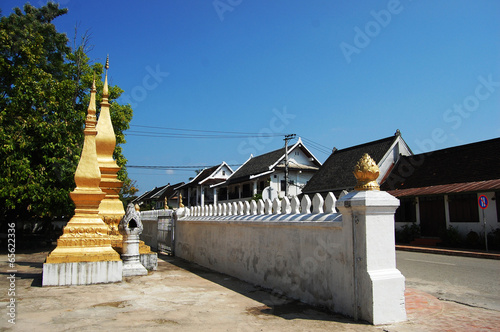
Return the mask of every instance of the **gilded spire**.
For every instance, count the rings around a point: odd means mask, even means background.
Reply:
[[[354,175],[358,181],[354,189],[358,191],[371,190],[379,190],[380,188],[376,180],[379,175],[379,169],[377,165],[373,159],[366,153],[365,153],[355,166],[354,171]]]
[[[105,80],[103,90],[103,103],[105,99],[106,103],[107,101],[109,96],[108,85],[108,80],[107,76],[109,67],[109,55],[107,55],[107,57],[105,67]]]
[[[113,153],[116,146],[116,138],[111,119],[110,109],[110,105],[108,101],[108,87],[107,72],[109,68],[109,56],[107,56],[106,63],[104,67],[106,71],[103,89],[103,93],[97,129],[98,133],[96,139],[97,158],[101,174],[100,189],[107,194],[99,206],[99,214],[108,226],[113,248],[121,252],[123,237],[118,231],[118,225],[125,212],[122,203],[119,198],[119,193],[122,187],[122,182],[116,177],[120,169],[113,157]]]
[[[100,192],[99,185],[101,174],[98,166],[95,142],[95,138],[97,134],[96,126],[97,122],[96,117],[96,92],[95,79],[92,85],[89,105],[85,123],[84,135],[85,139],[80,160],[75,173],[75,177],[76,189],[83,188],[92,188],[92,189]]]

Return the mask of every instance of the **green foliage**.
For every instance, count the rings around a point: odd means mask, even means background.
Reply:
[[[496,229],[488,233],[488,247],[491,249],[496,250],[500,250],[500,228],[496,228]]]
[[[103,71],[102,63],[91,65],[83,46],[70,48],[66,35],[57,32],[51,21],[66,13],[67,9],[59,9],[57,4],[50,3],[38,9],[27,3],[22,10],[17,7],[9,17],[0,17],[0,219],[12,219],[36,217],[50,217],[58,215],[72,215],[74,208],[68,193],[74,189],[74,173],[80,157],[83,140],[83,126],[89,99],[90,86],[95,72],[98,91],[102,92],[101,76]],[[120,105],[115,101],[123,91],[118,86],[110,86],[110,110],[117,140],[117,145],[114,155],[119,166],[123,168],[118,177],[125,182],[123,197],[137,191],[128,177],[125,166],[126,162],[119,144],[125,144],[124,131],[128,129],[132,114],[131,105]],[[99,94],[97,103],[102,100]]]
[[[399,229],[396,229],[395,233],[395,237],[396,243],[409,243],[419,237],[420,237],[420,227],[417,223],[413,223],[410,225],[406,224]]]
[[[459,232],[457,229],[452,226],[449,226],[443,233],[441,236],[442,242],[439,244],[445,247],[459,248],[463,246],[464,245],[464,241],[463,237]]]
[[[482,239],[479,235],[479,234],[471,230],[466,236],[464,241],[465,247],[473,249],[479,249],[484,248],[484,236]]]
[[[255,194],[251,199],[250,197],[249,202],[254,201],[258,202],[261,198],[262,200],[262,194]]]

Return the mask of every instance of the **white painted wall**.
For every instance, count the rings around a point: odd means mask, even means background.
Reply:
[[[387,173],[391,168],[400,158],[400,154],[405,156],[409,156],[412,154],[406,145],[403,141],[401,137],[398,138],[391,147],[388,151],[382,158],[379,162],[378,165],[380,172],[380,174],[376,182],[380,183]]]
[[[477,232],[480,236],[484,236],[485,226],[483,220],[483,210],[477,205],[479,213],[480,222],[450,222],[449,216],[448,201],[445,196],[444,205],[445,203],[446,227],[452,226],[452,227],[457,229],[461,235],[466,236],[471,231]],[[488,233],[500,227],[497,216],[498,212],[496,206],[496,201],[492,199],[495,198],[495,192],[481,192],[476,194],[477,200],[480,195],[484,195],[489,199],[489,204],[484,212],[484,216],[486,219],[486,229]],[[415,205],[416,213],[416,224],[420,224],[420,211],[417,197],[417,204]],[[401,229],[405,225],[411,225],[411,223],[398,222],[396,225],[396,229]]]
[[[232,172],[227,166],[223,165],[218,171],[214,173],[211,177],[216,178],[223,178],[227,179],[232,173]]]
[[[300,204],[296,198],[291,204],[285,199],[258,203],[266,208],[257,216],[258,207],[254,201],[254,208],[248,203],[221,204],[215,209],[197,207],[177,210],[175,253],[180,257],[206,267],[270,289],[307,303],[326,307],[333,311],[377,324],[383,324],[405,320],[406,316],[404,300],[404,278],[395,266],[394,213],[399,201],[385,192],[372,191],[368,192],[355,192],[347,195],[337,202],[337,207],[344,213],[322,213],[323,206],[333,212],[334,195],[329,196],[330,203],[324,204],[322,197],[318,194],[313,198],[312,210],[317,213],[297,213],[297,206],[301,206],[303,211],[308,211],[311,207],[306,196]],[[281,206],[285,206],[296,213],[281,214]],[[232,215],[225,216],[231,209]]]
[[[488,207],[484,211],[484,216],[486,220],[486,229],[487,233],[488,233],[500,227],[500,223],[498,222],[496,204],[495,200],[491,200],[495,197],[495,192],[481,192],[476,195],[477,199],[478,199],[480,195],[485,195],[488,199],[489,203]],[[471,223],[459,222],[450,222],[447,219],[447,226],[450,225],[458,230],[461,234],[465,236],[471,231],[478,233],[482,238],[484,235],[485,225],[483,221],[483,212],[478,203],[477,207],[479,215],[480,222]]]
[[[297,146],[296,148],[289,152],[289,162],[294,162],[292,163],[310,166],[317,166],[314,162],[310,161],[308,156],[302,151],[302,149]]]

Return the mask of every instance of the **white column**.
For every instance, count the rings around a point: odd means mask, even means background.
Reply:
[[[199,188],[197,185],[196,190],[196,195],[195,204],[193,205],[197,206],[198,205],[199,197]]]
[[[253,183],[253,194],[251,195],[255,196],[257,193],[258,189],[257,184],[258,186],[258,180],[254,180]]]
[[[344,227],[352,227],[353,249],[353,269],[354,279],[353,283],[354,309],[353,316],[357,319],[366,320],[376,325],[402,321],[406,320],[405,301],[404,293],[405,287],[405,278],[396,267],[396,263],[394,223],[394,215],[400,201],[384,191],[355,191],[341,198],[337,203],[337,207],[341,213]]]
[[[214,200],[213,205],[216,206],[218,202],[217,189],[218,188],[213,188],[213,192]]]
[[[200,188],[200,193],[201,191],[200,198],[200,205],[203,206],[204,206],[204,195],[205,197],[204,192],[205,190],[203,184]]]
[[[448,195],[444,195],[444,205],[445,213],[446,228],[447,230],[450,225],[450,221],[449,204],[449,197]]]

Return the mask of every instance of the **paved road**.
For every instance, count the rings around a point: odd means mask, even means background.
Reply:
[[[397,251],[397,267],[406,278],[406,286],[424,291],[444,300],[453,301],[473,306],[496,310],[500,311],[500,260],[495,260],[421,253]]]

